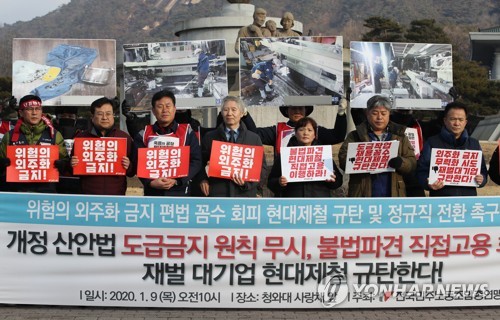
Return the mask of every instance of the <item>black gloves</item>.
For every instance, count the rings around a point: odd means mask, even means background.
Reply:
[[[449,90],[449,95],[451,95],[454,100],[457,100],[460,96],[457,89],[455,88],[457,87],[451,87]]]
[[[131,112],[131,107],[128,103],[126,99],[124,99],[121,105],[121,109],[122,113],[127,119],[128,120],[133,120],[137,117],[136,116],[135,114]]]
[[[69,161],[63,160],[55,160],[54,163],[55,168],[61,173],[65,172],[68,162]]]
[[[17,99],[13,96],[9,99],[8,104],[8,106],[13,109],[16,109],[17,103]]]
[[[9,158],[0,158],[0,170],[4,170],[7,167],[11,165],[11,162]]]
[[[399,169],[402,166],[403,160],[400,156],[393,158],[389,160],[388,165],[393,168],[395,169]]]

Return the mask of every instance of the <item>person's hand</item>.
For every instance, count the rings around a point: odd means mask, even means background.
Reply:
[[[78,165],[79,161],[78,157],[76,156],[72,156],[70,161],[71,167],[74,167]]]
[[[11,165],[11,162],[9,158],[0,158],[0,169],[3,170],[7,167]]]
[[[65,171],[67,163],[67,161],[65,160],[57,159],[59,160],[55,160],[54,163],[55,168],[61,173]]]
[[[451,97],[455,100],[459,98],[460,97],[458,92],[456,88],[457,87],[451,87],[448,92]]]
[[[161,178],[155,179],[151,181],[150,186],[153,188],[157,189],[168,190],[175,186],[177,182],[175,179],[163,177]]]
[[[332,173],[330,176],[330,178],[326,180],[326,182],[331,183],[335,182],[336,178],[335,174]]]
[[[346,99],[345,98],[341,98],[338,108],[337,115],[341,116],[345,115],[348,105],[348,103]]]
[[[281,176],[279,180],[279,184],[281,187],[285,187],[287,184],[288,183],[286,177],[282,176]]]
[[[350,87],[348,87],[346,93],[346,99],[349,100],[350,100],[350,96],[352,93],[352,88]]]
[[[208,196],[209,194],[209,182],[206,180],[202,180],[200,183],[200,188],[202,192],[205,196]]]
[[[429,188],[432,190],[438,190],[443,188],[444,186],[444,182],[440,180],[435,181],[433,184],[428,184]]]
[[[233,177],[232,181],[237,184],[237,185],[241,187],[242,186],[246,183],[245,182],[242,177],[238,174],[235,173],[233,176]]]
[[[484,179],[485,178],[481,175],[476,175],[475,178],[474,178],[477,185],[481,185],[483,183]]]
[[[136,118],[136,116],[135,114],[131,112],[131,107],[128,103],[126,99],[125,98],[122,102],[121,107],[122,114],[128,119],[126,120],[132,120]]]
[[[13,96],[12,95],[8,102],[8,106],[13,109],[16,109],[17,103],[17,99]]]
[[[403,159],[399,156],[398,156],[391,159],[390,159],[388,163],[389,167],[391,167],[395,169],[399,169],[402,165],[403,163]]]
[[[124,156],[122,159],[121,163],[125,170],[127,170],[128,169],[130,165],[130,161],[128,157]]]

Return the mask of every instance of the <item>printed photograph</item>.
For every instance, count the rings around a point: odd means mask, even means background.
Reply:
[[[175,93],[177,100],[177,108],[184,109],[218,105],[228,93],[227,74],[227,62],[225,48],[225,40],[205,40],[199,41],[163,42],[133,44],[123,44],[124,64],[124,86],[125,98],[132,107],[131,111],[138,112],[150,111],[151,107],[150,101],[155,92],[167,89]]]
[[[394,108],[407,109],[441,109],[453,100],[449,92],[453,85],[452,58],[452,46],[447,44],[406,43],[374,42],[350,42],[351,63],[350,67],[351,107],[356,108],[366,108],[366,103],[371,96],[382,95],[391,99]]]
[[[344,93],[342,53],[342,37],[315,36],[317,37],[288,37],[266,38],[240,38],[240,95],[248,106],[304,105],[323,104],[337,104]]]
[[[89,105],[98,96],[105,96],[112,97],[116,96],[116,45],[115,40],[81,39],[13,39],[13,53],[12,95],[19,98],[29,94],[38,95],[42,100],[44,105],[50,106],[69,105]]]

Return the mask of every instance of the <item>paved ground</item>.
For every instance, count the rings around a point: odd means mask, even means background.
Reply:
[[[446,319],[461,320],[469,319],[480,320],[495,320],[500,319],[500,307],[464,308],[449,308],[401,309],[368,309],[344,310],[340,309],[282,310],[278,309],[274,310],[258,309],[249,310],[217,309],[173,309],[117,308],[64,307],[42,306],[24,306],[18,305],[12,306],[0,305],[0,320],[9,319],[9,320],[42,319],[89,320],[119,320],[132,319],[147,320],[152,319],[184,320],[207,319],[211,320],[252,319],[342,319],[370,320],[379,319],[430,320]]]

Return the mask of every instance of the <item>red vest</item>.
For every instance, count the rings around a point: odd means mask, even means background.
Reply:
[[[3,135],[11,130],[11,125],[9,121],[1,121],[0,124],[0,134]]]
[[[282,145],[286,147],[288,144],[289,139],[293,136],[295,131],[294,127],[288,125],[287,123],[283,122],[279,122],[276,127],[276,136],[275,149],[277,154],[280,154],[280,150]]]
[[[145,146],[149,147],[150,138],[151,139],[154,137],[171,137],[179,139],[179,146],[185,146],[187,141],[187,136],[191,129],[190,124],[177,124],[177,128],[175,132],[171,132],[167,134],[160,134],[156,133],[153,129],[153,125],[147,125],[144,130],[143,138],[143,142]]]

